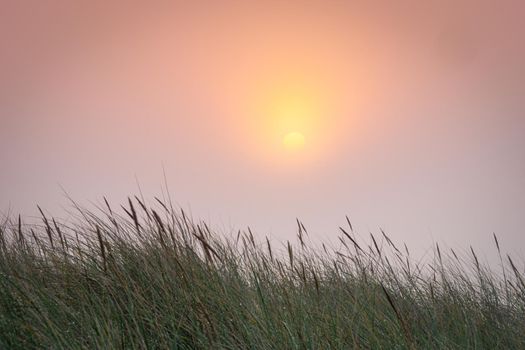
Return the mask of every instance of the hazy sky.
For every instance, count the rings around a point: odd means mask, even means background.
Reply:
[[[65,202],[61,187],[80,203],[99,202],[104,195],[118,202],[137,192],[136,177],[148,198],[161,194],[164,167],[173,200],[221,229],[250,227],[279,241],[295,237],[295,218],[299,216],[315,238],[334,241],[347,213],[363,237],[382,228],[397,241],[406,241],[409,247],[421,251],[436,241],[464,249],[471,244],[488,254],[492,232],[497,232],[505,249],[524,254],[525,202],[525,8],[523,1],[194,1],[155,2],[113,1],[6,1],[0,3],[0,210],[35,215],[37,202],[60,216]],[[305,139],[301,150],[289,151],[281,142],[288,132],[299,132]]]

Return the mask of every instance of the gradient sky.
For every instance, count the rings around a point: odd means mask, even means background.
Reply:
[[[120,1],[4,1],[0,5],[0,211],[35,215],[37,203],[60,216],[66,203],[61,187],[80,203],[100,202],[103,195],[118,202],[137,192],[137,178],[147,198],[162,193],[164,167],[173,201],[226,232],[248,226],[279,241],[295,237],[295,218],[299,216],[315,238],[333,242],[347,213],[363,237],[382,228],[395,239],[422,253],[436,241],[459,249],[472,245],[490,256],[493,231],[509,252],[525,253],[525,38],[523,1],[237,1],[148,2]],[[295,152],[285,151],[281,142],[285,133],[298,130],[305,136],[305,148]],[[289,108],[302,111],[292,121],[283,116]]]

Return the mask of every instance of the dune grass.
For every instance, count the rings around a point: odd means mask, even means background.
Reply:
[[[183,212],[158,200],[152,208],[136,197],[117,210],[106,203],[98,212],[76,207],[77,218],[66,223],[53,219],[42,212],[42,225],[25,225],[18,217],[8,216],[0,226],[0,349],[359,349],[525,349],[525,277],[517,262],[500,252],[501,264],[496,272],[481,264],[475,253],[461,255],[434,248],[435,257],[424,262],[414,262],[406,247],[397,246],[385,233],[370,237],[370,244],[357,239],[350,222],[341,231],[337,249],[311,246],[306,228],[298,220],[298,238],[296,243],[272,244],[266,239],[258,239],[249,231],[226,237],[214,233],[206,223],[193,221]],[[500,246],[494,235],[496,250]]]

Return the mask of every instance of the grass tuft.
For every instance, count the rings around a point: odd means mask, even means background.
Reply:
[[[105,198],[100,214],[75,206],[78,215],[74,222],[64,222],[48,216],[40,209],[42,224],[32,225],[23,222],[21,217],[6,217],[0,221],[0,349],[266,349],[525,349],[525,281],[522,263],[503,253],[495,234],[493,238],[500,258],[501,272],[495,273],[482,263],[473,249],[463,256],[451,250],[451,256],[435,244],[433,261],[413,261],[405,244],[402,253],[385,232],[375,236],[370,233],[370,243],[358,239],[350,221],[346,218],[349,229],[340,228],[339,247],[333,250],[323,244],[321,249],[314,248],[302,222],[297,219],[298,242],[277,246],[266,237],[259,241],[249,228],[230,238],[216,233],[204,222],[194,222],[184,211],[175,209],[156,198],[154,207],[135,195],[123,206],[120,215]]]

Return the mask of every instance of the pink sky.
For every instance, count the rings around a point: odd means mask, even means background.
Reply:
[[[521,1],[384,1],[355,3],[318,0],[290,2],[264,1],[253,2],[207,1],[166,3],[101,1],[8,1],[1,4],[0,24],[0,210],[35,215],[37,203],[60,216],[65,202],[61,187],[80,203],[100,202],[103,194],[117,202],[137,192],[137,177],[147,198],[161,194],[164,166],[171,194],[176,203],[225,231],[248,226],[279,241],[295,237],[295,217],[301,218],[316,238],[334,241],[347,213],[363,236],[382,227],[397,241],[404,241],[413,249],[422,251],[436,241],[464,249],[471,244],[489,255],[492,231],[497,233],[506,249],[523,254],[525,218],[525,36],[522,23],[525,7]],[[299,123],[306,140],[304,150],[290,155],[279,144],[287,127],[274,115],[282,92],[299,95],[312,115]]]

